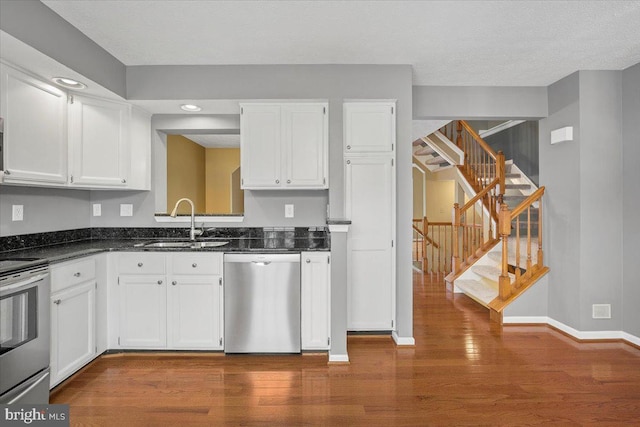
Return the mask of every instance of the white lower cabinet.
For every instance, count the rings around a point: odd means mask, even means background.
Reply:
[[[119,340],[122,347],[143,348],[161,348],[166,346],[166,281],[164,275],[143,275],[139,276],[121,276],[119,280],[120,292],[120,336]]]
[[[169,347],[178,349],[222,349],[222,324],[220,314],[222,310],[222,277],[206,276],[174,276],[169,287],[168,307],[168,325]]]
[[[95,262],[92,258],[52,266],[51,271],[52,283],[51,306],[51,339],[50,362],[51,374],[50,387],[55,386],[96,357],[97,353],[96,344],[96,297]]]
[[[302,252],[301,257],[301,344],[303,350],[326,350],[330,349],[331,324],[330,319],[330,302],[331,298],[330,287],[330,254],[326,252]]]
[[[119,323],[119,345],[123,348],[168,349],[196,349],[219,350],[223,349],[222,330],[223,309],[222,290],[222,263],[223,255],[219,253],[136,253],[120,253],[118,265],[118,277],[120,316]]]

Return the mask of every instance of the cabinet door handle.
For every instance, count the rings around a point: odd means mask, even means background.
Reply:
[[[172,285],[175,286],[177,285],[177,281],[172,281]]]
[[[80,277],[81,275],[81,273],[80,272],[76,272],[75,274],[74,272],[74,277]]]
[[[163,281],[162,280],[158,280],[157,283],[158,285],[162,285]]]
[[[192,266],[194,268],[198,267],[197,266],[197,263],[193,263]]]
[[[351,146],[349,145],[348,144],[346,148],[348,149],[346,150],[349,150],[351,149]]]
[[[287,181],[287,184],[290,184],[291,182],[291,181],[289,178]]]
[[[55,303],[53,304],[59,305],[61,303],[61,299],[59,299],[52,301]]]
[[[142,261],[141,263],[140,261],[137,265],[138,267],[142,267],[143,265]]]
[[[310,263],[311,262],[310,259],[306,259],[306,263]]]
[[[275,182],[277,184],[281,183],[280,182],[279,179],[276,179]]]
[[[122,179],[121,181],[123,184],[126,183],[126,179]]]
[[[10,175],[12,173],[8,170],[4,170],[4,174],[6,175]]]
[[[349,160],[347,160],[346,163],[349,164],[352,162]]]

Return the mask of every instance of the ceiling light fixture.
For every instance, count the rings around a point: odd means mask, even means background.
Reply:
[[[192,104],[182,104],[180,108],[185,111],[192,112],[197,112],[202,110],[203,109],[199,106]]]
[[[55,83],[66,88],[79,90],[86,89],[87,85],[85,84],[70,78],[64,77],[55,77],[51,79]]]

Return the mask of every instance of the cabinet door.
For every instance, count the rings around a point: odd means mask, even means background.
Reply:
[[[283,161],[285,166],[285,186],[292,188],[328,188],[328,135],[327,104],[282,104]]]
[[[241,185],[242,189],[280,188],[282,185],[280,173],[281,169],[281,132],[280,105],[243,104],[241,109]]]
[[[122,347],[137,348],[166,348],[166,284],[164,275],[144,275],[134,276],[128,275],[119,277],[120,299],[120,329],[119,342]]]
[[[315,349],[325,350],[330,348],[330,255],[326,252],[302,252],[301,257],[301,343],[303,351]]]
[[[222,349],[222,276],[179,275],[171,278],[168,291],[168,347],[174,349]]]
[[[386,152],[391,153],[394,149],[396,135],[395,116],[395,103],[391,102],[354,102],[344,104],[344,134],[345,154],[356,153]]]
[[[67,180],[67,130],[66,126],[67,102],[67,95],[58,89],[3,64],[0,64],[1,87],[0,94],[0,115],[4,120],[4,158],[5,182],[29,183],[50,185],[65,184]]]
[[[393,194],[394,186],[393,166],[391,156],[384,157],[351,157],[346,159],[345,179],[346,183],[346,217],[352,220],[347,239],[347,262],[349,266],[347,286],[348,290],[348,322],[347,326],[349,330],[392,330],[394,299],[394,256],[393,252],[395,199]]]
[[[73,101],[69,108],[69,136],[71,152],[71,171],[70,184],[76,186],[111,187],[126,187],[129,170],[129,132],[130,106],[126,104],[79,96],[74,96]]]
[[[95,303],[96,281],[90,281],[51,295],[51,387],[66,378],[95,357],[96,353],[95,326]]]

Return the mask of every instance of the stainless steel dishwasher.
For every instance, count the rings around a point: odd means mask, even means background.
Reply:
[[[300,298],[300,254],[224,254],[224,313],[225,353],[299,353],[301,349]]]

